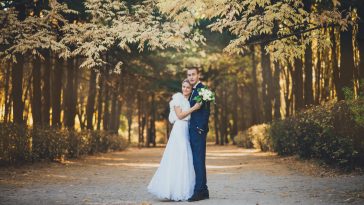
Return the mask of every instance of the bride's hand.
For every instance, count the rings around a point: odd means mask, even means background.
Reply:
[[[203,103],[196,103],[192,108],[194,109],[192,110],[197,110],[201,108],[202,104]]]

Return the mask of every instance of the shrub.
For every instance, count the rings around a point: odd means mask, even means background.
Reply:
[[[329,103],[319,106],[315,106],[288,118],[274,122],[269,125],[266,124],[256,125],[238,134],[237,141],[238,146],[249,148],[255,147],[263,151],[272,150],[276,152],[280,155],[297,155],[302,158],[314,158],[319,159],[328,164],[349,169],[360,166],[364,167],[364,99],[342,101],[335,103]]]
[[[363,166],[364,154],[364,128],[361,119],[364,114],[364,104],[362,100],[357,100],[353,101],[343,101],[333,104],[329,104],[313,107],[292,117],[272,123],[269,133],[273,145],[273,149],[280,155],[288,155],[297,154],[302,158],[317,158],[322,160],[328,164],[337,165],[341,167],[352,168],[356,166]]]
[[[244,131],[239,131],[237,135],[237,137],[235,137],[236,145],[240,147],[249,148],[254,148],[253,140],[251,135],[249,133],[249,129]]]
[[[297,141],[295,133],[296,122],[294,118],[287,118],[286,120],[278,121],[273,122],[269,130],[269,136],[272,141],[272,146],[274,151],[275,151],[280,155],[289,155],[294,154],[297,148]]]
[[[0,163],[8,162],[12,163],[17,162],[27,161],[31,159],[30,143],[30,139],[29,132],[25,126],[15,124],[11,123],[3,124],[5,123],[0,123]]]
[[[34,128],[30,130],[32,142],[32,157],[33,161],[44,159],[54,160],[59,159],[65,156],[67,152],[67,135],[68,133],[58,129],[48,128]]]
[[[256,125],[251,127],[247,130],[243,132],[239,132],[237,137],[236,139],[237,145],[242,147],[249,148],[256,148],[261,150],[262,151],[267,151],[271,150],[272,146],[271,141],[269,138],[268,131],[269,125],[267,124],[259,124],[261,125]]]
[[[0,123],[0,164],[8,164],[27,161],[52,160],[50,161],[66,158],[76,158],[83,155],[114,150],[122,150],[126,148],[128,144],[126,140],[119,135],[101,131],[86,131],[77,132],[73,130],[38,127],[29,128],[10,123]]]

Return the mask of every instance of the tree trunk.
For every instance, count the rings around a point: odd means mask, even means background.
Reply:
[[[291,96],[292,92],[290,92],[290,84],[291,86],[290,76],[292,75],[293,71],[292,64],[290,63],[288,63],[287,68],[284,73],[285,75],[285,91],[284,95],[286,108],[285,106],[285,116],[286,118],[290,116],[291,114],[291,108],[292,100]]]
[[[360,18],[359,24],[358,27],[357,39],[358,43],[358,47],[360,55],[359,70],[359,79],[360,77],[361,81],[364,81],[364,3],[362,3],[358,8],[358,14]],[[361,91],[364,92],[364,87],[360,87]],[[364,86],[363,84],[360,86]]]
[[[92,130],[93,130],[93,121],[94,111],[96,92],[96,77],[97,77],[96,73],[94,69],[91,69],[90,73],[89,88],[88,96],[87,100],[86,111],[87,129]]]
[[[294,67],[293,86],[294,97],[295,107],[295,111],[299,111],[300,110],[304,107],[303,98],[303,75],[302,70],[303,66],[302,59],[300,58],[296,58],[295,61]]]
[[[248,128],[249,124],[247,117],[247,113],[246,108],[249,107],[249,106],[245,99],[244,98],[244,94],[247,93],[245,88],[244,85],[238,85],[239,95],[239,115],[240,121],[239,119],[240,124],[239,127],[239,131],[243,131]]]
[[[353,31],[351,26],[349,26],[347,30],[340,33],[340,47],[341,45],[340,54],[341,58],[340,59],[340,80],[341,84],[340,88],[342,89],[345,87],[349,87],[347,88],[353,89],[353,74],[355,67],[354,63],[353,42],[352,44],[353,36]],[[344,99],[343,95],[342,98],[340,100]]]
[[[5,102],[4,117],[3,119],[5,123],[9,121],[10,119],[10,115],[11,97],[9,96],[10,88],[10,81],[11,69],[11,64],[10,62],[5,65],[6,66],[5,73],[5,77],[4,94]]]
[[[156,115],[155,96],[154,92],[152,95],[151,114],[151,119],[150,124],[151,122],[150,129],[150,137],[151,137],[150,139],[153,144],[154,148],[156,145],[156,129],[155,125]]]
[[[321,53],[318,49],[317,51],[317,62],[315,76],[316,77],[315,81],[316,86],[315,87],[316,92],[315,93],[315,104],[319,105],[320,104],[321,88],[321,74],[322,70],[321,66]]]
[[[113,133],[117,133],[116,126],[117,110],[118,105],[119,107],[118,103],[119,105],[117,98],[117,93],[112,89],[111,93],[112,97],[111,101],[111,105],[110,122],[110,129],[112,132]]]
[[[265,46],[263,43],[261,46],[261,59],[262,73],[263,71],[262,78],[262,91],[263,95],[264,111],[264,116],[265,122],[271,122],[272,120],[272,84],[271,86],[272,80],[272,76],[270,60],[270,54],[265,52],[264,48]]]
[[[141,93],[137,91],[137,97],[138,113],[138,148],[141,144],[142,140],[141,141],[142,137],[142,102],[140,94]]]
[[[233,92],[232,101],[232,121],[233,123],[231,128],[230,135],[234,145],[236,145],[235,138],[237,136],[238,132],[238,87],[237,82],[238,81],[234,80],[234,86],[232,92]],[[260,111],[260,106],[258,105],[259,113]]]
[[[74,101],[75,101],[74,96],[75,98],[75,76],[76,78],[75,73],[74,59],[68,59],[67,70],[67,81],[66,88],[64,91],[65,108],[64,109],[64,121],[65,127],[73,129],[75,124],[76,109]]]
[[[340,83],[340,73],[338,65],[337,46],[337,42],[335,33],[335,29],[333,26],[330,31],[330,36],[332,43],[331,52],[332,58],[331,56],[333,75],[333,79],[337,96],[337,97],[339,100],[344,99],[344,96],[341,87],[342,87]]]
[[[122,109],[122,104],[123,106],[122,100],[121,102],[118,98],[117,100],[117,104],[115,118],[115,133],[118,134],[118,131],[120,127],[120,117]]]
[[[220,127],[220,145],[224,145],[226,143],[227,139],[227,130],[228,126],[227,105],[227,97],[228,99],[227,91],[226,89],[222,89],[222,93],[221,97],[222,97],[221,111],[221,115],[220,119],[221,119],[220,123],[221,123],[219,127]],[[224,85],[223,87],[225,87],[225,82]]]
[[[17,124],[23,124],[24,122],[23,118],[24,104],[22,97],[23,89],[23,67],[24,61],[21,56],[17,55],[17,63],[13,64],[12,75],[12,91],[13,111],[13,122]]]
[[[128,113],[127,117],[128,125],[128,141],[130,144],[131,140],[131,132],[132,122],[132,118],[133,114],[132,116],[133,113]]]
[[[31,105],[31,103],[26,103],[25,105],[25,100],[32,101],[31,97],[28,100],[28,95],[31,96],[31,91],[32,83],[32,75],[29,75],[27,80],[25,75],[24,78],[24,82],[26,82],[26,85],[24,85],[25,89],[23,89],[24,91],[22,99],[24,99],[24,102],[23,121],[25,125],[28,122],[29,112]]]
[[[305,105],[309,105],[313,104],[313,81],[312,70],[313,65],[312,60],[312,45],[313,44],[309,43],[306,48],[305,53],[305,58],[304,62],[305,62],[304,70],[305,74],[304,87],[304,99]],[[312,1],[313,0],[304,0],[304,9],[309,13],[311,13]]]
[[[255,57],[255,51],[253,45],[251,51],[252,52],[251,56],[252,64],[252,71],[251,75],[252,79],[252,83],[250,87],[250,93],[251,107],[252,125],[258,124],[260,122],[260,118],[259,116],[260,112],[259,108],[260,108],[258,96],[257,71],[257,65]]]
[[[109,78],[108,77],[108,71],[105,72],[104,90],[103,95],[104,93],[104,107],[103,112],[104,110],[103,117],[103,129],[105,130],[109,130],[110,128],[110,121],[109,123],[110,116],[109,103],[110,93],[109,89],[110,85],[108,83]]]
[[[215,144],[218,145],[219,143],[219,125],[218,127],[219,123],[218,124],[219,120],[219,109],[218,104],[219,103],[215,102],[214,107],[214,123],[215,139]],[[218,101],[218,99],[215,100]]]
[[[75,124],[75,119],[77,112],[79,103],[81,105],[84,103],[82,102],[78,103],[78,97],[79,79],[78,75],[79,71],[79,58],[75,58],[73,63],[74,75],[73,93],[72,98],[72,109],[74,112],[73,117],[73,127]],[[80,123],[82,124],[82,122],[80,119]]]
[[[313,72],[312,65],[313,67],[312,58],[312,46],[310,42],[309,46],[308,44],[305,51],[305,67],[304,65],[305,70],[304,90],[304,99],[305,105],[312,105],[313,103],[313,81],[312,70]]]
[[[274,74],[274,118],[276,119],[280,119],[281,117],[280,109],[281,105],[280,86],[280,73],[281,69],[279,64],[280,63],[276,62],[273,64],[275,65]]]
[[[147,115],[144,113],[143,112],[142,119],[141,134],[141,143],[143,144],[145,141],[144,135],[145,131],[147,128],[146,129],[147,121]]]
[[[149,147],[150,145],[150,137],[151,139],[150,134],[151,134],[150,131],[150,112],[146,111],[145,121],[146,131],[146,138],[145,143],[146,147]],[[148,96],[146,100],[147,107],[146,105],[145,107],[147,111],[148,109],[148,105],[150,100],[149,99],[150,97]]]
[[[99,92],[98,93],[98,100],[97,104],[98,109],[97,114],[98,112],[97,119],[97,130],[100,130],[101,128],[101,123],[103,111],[102,109],[103,107],[103,98],[104,82],[104,76],[102,72],[99,76],[98,81],[99,86],[98,87]]]
[[[41,118],[41,62],[39,58],[38,58],[33,61],[32,79],[32,101],[31,103],[32,107],[32,111],[33,125],[36,126],[41,126],[42,119]]]
[[[43,65],[43,88],[42,92],[43,94],[42,113],[42,122],[43,126],[49,127],[50,125],[50,119],[51,99],[51,81],[50,83],[51,77],[51,72],[52,68],[50,52],[46,50],[45,55],[45,61]]]
[[[61,59],[58,59],[57,57],[53,72],[53,77],[52,96],[52,126],[55,127],[61,127],[61,103],[62,87],[63,71],[64,61]]]
[[[24,124],[23,114],[24,110],[24,103],[22,98],[23,90],[23,65],[25,61],[23,56],[22,56],[18,54],[16,55],[17,63],[12,64],[12,74],[11,72],[12,77],[11,81],[12,87],[12,91],[11,96],[13,104],[13,122],[17,124]],[[18,18],[21,22],[22,21],[26,18],[26,9],[25,4],[15,4],[15,9],[18,13]]]

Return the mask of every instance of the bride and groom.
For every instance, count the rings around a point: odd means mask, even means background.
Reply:
[[[209,198],[209,193],[207,185],[205,160],[206,156],[206,138],[208,130],[208,123],[210,112],[210,102],[197,103],[194,98],[199,95],[198,89],[205,87],[199,80],[200,76],[199,68],[193,67],[187,69],[187,78],[182,83],[182,92],[174,94],[170,103],[170,109],[169,120],[173,125],[170,136],[161,160],[160,165],[150,182],[148,186],[148,191],[159,198],[177,201],[197,201]]]

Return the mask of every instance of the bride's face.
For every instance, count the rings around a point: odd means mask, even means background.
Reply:
[[[184,96],[188,96],[190,95],[192,91],[192,87],[189,83],[185,82],[182,84],[182,92]]]

